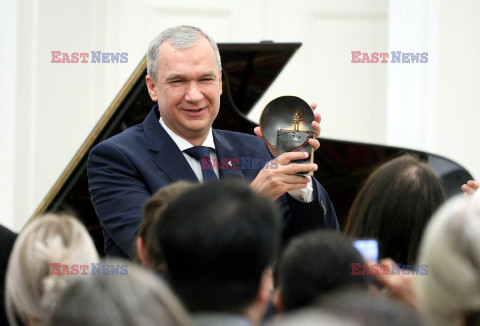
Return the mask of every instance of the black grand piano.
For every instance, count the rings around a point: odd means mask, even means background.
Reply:
[[[86,164],[89,151],[93,146],[135,124],[142,122],[153,105],[145,86],[146,58],[144,58],[133,73],[57,181],[34,213],[33,218],[47,211],[68,211],[76,213],[86,226],[93,238],[99,252],[103,254],[103,237],[100,224],[90,200],[87,181]],[[448,159],[432,154],[408,149],[320,138],[321,148],[315,152],[315,162],[320,166],[314,176],[323,184],[332,200],[341,226],[345,225],[345,220],[351,205],[360,187],[373,169],[384,162],[403,153],[412,153],[430,164],[436,174],[442,178],[449,197],[461,192],[460,185],[473,178],[468,171],[458,164]],[[247,115],[301,45],[301,43],[282,43],[263,42],[243,44],[218,44],[221,54],[223,66],[223,92],[220,112],[214,124],[215,128],[236,131],[253,134],[255,124],[248,120]]]

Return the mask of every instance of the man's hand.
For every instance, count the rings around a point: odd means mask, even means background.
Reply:
[[[480,182],[471,180],[470,179],[467,183],[467,184],[462,185],[461,189],[464,191],[464,197],[467,197],[473,195],[480,187]]]
[[[304,164],[288,164],[293,161],[307,158],[309,154],[304,152],[289,152],[281,154],[278,158],[267,163],[250,185],[255,190],[264,194],[274,200],[278,199],[282,195],[289,191],[303,188],[309,183],[309,177],[294,175],[299,172],[309,172],[316,171],[318,168],[317,164],[312,163]],[[278,162],[273,162],[275,160]]]
[[[320,142],[315,138],[319,137],[321,129],[320,124],[321,120],[321,116],[319,112],[314,112],[315,119],[316,120],[312,121],[312,127],[314,128],[315,134],[314,139],[309,139],[308,142],[313,148],[315,150],[317,150],[320,146]],[[273,156],[277,158],[276,152],[276,148],[270,145],[263,136],[262,132],[260,127],[257,127],[254,129],[254,133],[263,140],[264,140]],[[317,104],[313,103],[311,104],[312,110],[316,110]]]

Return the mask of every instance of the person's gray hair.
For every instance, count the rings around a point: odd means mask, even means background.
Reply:
[[[221,60],[218,47],[214,40],[207,34],[200,29],[196,27],[185,25],[172,27],[162,32],[151,41],[147,51],[147,74],[152,78],[154,82],[157,82],[157,73],[160,57],[160,47],[163,42],[167,41],[174,47],[178,49],[184,49],[195,45],[200,37],[205,37],[211,44],[214,51],[219,70],[221,72]]]
[[[433,217],[424,234],[420,248],[418,264],[428,265],[428,274],[417,276],[416,289],[421,310],[425,313],[429,323],[433,325],[452,325],[463,319],[465,315],[478,310],[480,303],[480,197],[466,198],[459,197],[449,200]]]
[[[98,261],[99,257],[94,244],[86,228],[74,217],[67,215],[48,214],[38,217],[21,231],[13,246],[6,273],[5,301],[7,316],[11,325],[17,325],[16,314],[26,325],[30,319],[42,322],[56,303],[59,294],[74,276],[64,275],[52,275],[52,262],[71,266],[75,264],[90,264]]]
[[[115,275],[97,275],[84,278],[79,278],[68,286],[59,299],[58,303],[47,320],[46,326],[62,325],[79,326],[87,325],[94,326],[108,325],[125,326],[147,326],[154,325],[177,326],[186,326],[191,325],[191,320],[183,306],[166,284],[159,276],[128,261],[116,260],[108,260],[108,265],[122,266],[125,275],[119,273]]]

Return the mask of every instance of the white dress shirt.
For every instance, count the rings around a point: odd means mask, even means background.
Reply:
[[[197,160],[184,152],[187,149],[194,147],[192,144],[172,131],[165,123],[160,116],[159,122],[167,133],[178,147],[191,167],[196,176],[200,182],[203,182],[203,177],[201,167],[201,163]],[[292,197],[299,201],[308,203],[313,201],[313,190],[312,181],[310,180],[306,187],[302,189],[294,190],[288,192]],[[201,146],[209,147],[210,151],[210,157],[213,163],[217,160],[214,141],[213,139],[212,128],[210,128],[207,137]],[[219,177],[219,173],[218,169],[215,164],[213,165],[215,174]]]

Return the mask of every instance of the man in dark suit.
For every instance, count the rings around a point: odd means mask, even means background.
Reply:
[[[314,227],[339,228],[335,213],[329,198],[322,186],[315,179],[294,175],[298,172],[311,172],[318,168],[316,164],[287,164],[292,161],[305,158],[305,153],[284,153],[274,160],[275,148],[270,148],[258,137],[232,132],[212,129],[212,124],[218,113],[222,88],[220,56],[215,42],[206,34],[197,28],[188,26],[178,26],[164,31],[151,42],[147,55],[147,71],[146,82],[151,99],[157,103],[142,124],[134,126],[94,147],[89,155],[88,164],[89,189],[94,207],[102,225],[105,238],[105,252],[107,256],[131,257],[133,253],[131,246],[136,231],[141,221],[141,207],[156,190],[175,181],[186,180],[200,182],[231,176],[251,181],[252,188],[279,202],[284,212],[284,238]],[[315,112],[315,120],[312,124],[318,137],[320,130],[320,115]],[[316,150],[321,144],[313,138],[310,143]],[[256,128],[255,133],[262,138],[261,129]]]

